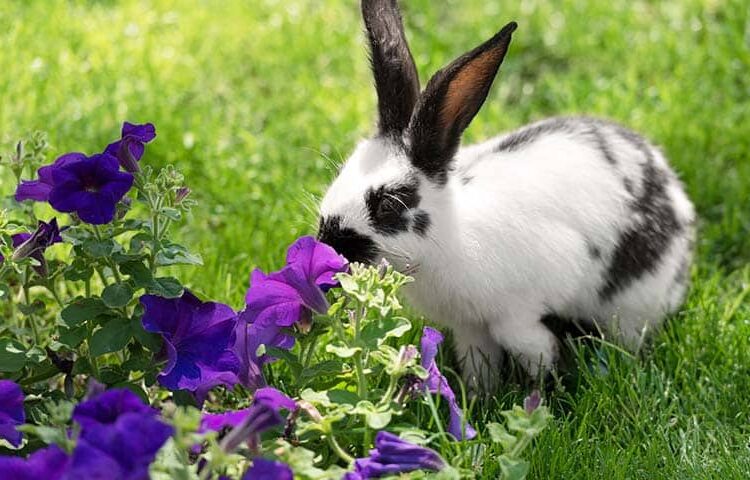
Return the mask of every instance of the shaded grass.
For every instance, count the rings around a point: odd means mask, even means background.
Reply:
[[[750,257],[750,134],[750,6],[743,0],[611,1],[582,0],[505,2],[404,0],[405,21],[422,79],[514,18],[520,23],[510,54],[482,112],[467,133],[467,141],[478,140],[548,115],[582,113],[612,117],[642,132],[662,146],[683,179],[702,219],[697,263],[692,272],[694,286],[685,307],[645,351],[633,359],[605,346],[576,348],[580,367],[549,399],[557,418],[532,451],[532,478],[743,478],[750,470],[748,403],[750,388],[750,308],[746,300]],[[189,285],[208,296],[240,305],[251,267],[276,268],[289,241],[315,229],[314,201],[358,139],[373,130],[374,100],[356,2],[332,1],[86,1],[52,2],[34,0],[5,2],[0,13],[0,136],[6,142],[34,128],[49,131],[56,152],[83,149],[92,154],[116,136],[122,119],[155,122],[159,136],[147,158],[152,164],[178,164],[201,204],[177,235],[204,255],[206,267],[180,272]],[[523,396],[522,386],[505,384],[495,398],[475,403],[471,422],[480,425]],[[483,463],[483,477],[494,478],[493,447],[474,451],[463,446],[462,463]]]

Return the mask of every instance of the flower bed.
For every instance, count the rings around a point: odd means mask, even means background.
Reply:
[[[384,263],[376,268],[349,263],[330,247],[310,237],[301,237],[288,248],[285,265],[275,272],[252,271],[244,305],[238,311],[225,304],[200,299],[169,274],[175,265],[201,265],[201,257],[169,239],[170,225],[182,221],[193,204],[182,176],[171,166],[157,172],[141,163],[147,144],[156,138],[154,126],[124,123],[121,138],[97,154],[69,153],[44,166],[47,147],[43,134],[21,141],[5,163],[18,181],[11,207],[0,216],[0,293],[4,320],[0,349],[0,478],[86,479],[206,478],[281,479],[362,479],[404,474],[445,478],[481,477],[482,467],[463,454],[469,446],[491,441],[503,446],[496,460],[504,478],[523,478],[529,466],[519,456],[550,418],[537,393],[504,414],[507,424],[469,425],[464,414],[465,394],[457,395],[435,361],[444,336],[404,317],[397,293],[410,279]],[[35,214],[46,211],[45,221]]]

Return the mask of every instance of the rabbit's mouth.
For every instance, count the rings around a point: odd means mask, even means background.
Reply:
[[[334,248],[338,253],[342,255],[350,262],[356,262],[366,264],[375,264],[381,255],[380,250],[374,240],[370,237],[360,233],[351,228],[341,227],[341,217],[337,216],[332,216],[327,218],[321,218],[317,237],[321,242],[325,243]]]

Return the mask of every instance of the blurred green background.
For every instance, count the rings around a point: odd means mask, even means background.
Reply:
[[[589,378],[585,390],[557,393],[558,424],[542,437],[533,457],[535,478],[711,478],[746,474],[749,461],[750,323],[747,303],[750,238],[750,2],[743,0],[600,1],[596,0],[402,0],[406,28],[423,83],[440,67],[487,38],[511,19],[520,23],[512,47],[485,107],[467,132],[465,141],[479,140],[549,115],[583,113],[610,117],[636,129],[661,145],[683,179],[701,217],[698,265],[693,270],[694,287],[684,313],[673,320],[648,357],[610,367],[610,376]],[[315,201],[358,139],[373,131],[375,99],[356,0],[215,0],[89,1],[5,0],[0,5],[0,140],[8,143],[31,130],[47,130],[55,153],[79,150],[93,154],[118,137],[121,121],[154,122],[158,136],[143,161],[156,165],[174,164],[183,172],[200,205],[178,233],[186,245],[202,253],[207,266],[183,271],[180,276],[198,292],[240,306],[251,267],[278,268],[287,245],[298,235],[315,232]],[[475,420],[490,416],[491,405],[480,404]],[[8,177],[2,177],[4,195],[13,191]]]

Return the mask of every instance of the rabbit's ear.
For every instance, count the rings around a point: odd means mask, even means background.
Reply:
[[[420,91],[419,81],[415,64],[406,40],[400,14],[396,0],[362,0],[361,7],[370,45],[372,67],[378,98],[379,120],[380,135],[398,138],[402,135],[409,122]]]
[[[462,133],[474,117],[484,102],[495,77],[508,49],[512,34],[518,26],[515,22],[511,22],[485,43],[458,58],[433,76],[419,100],[408,128],[408,133],[412,162],[430,178],[441,183],[445,181],[449,165],[459,145]]]

